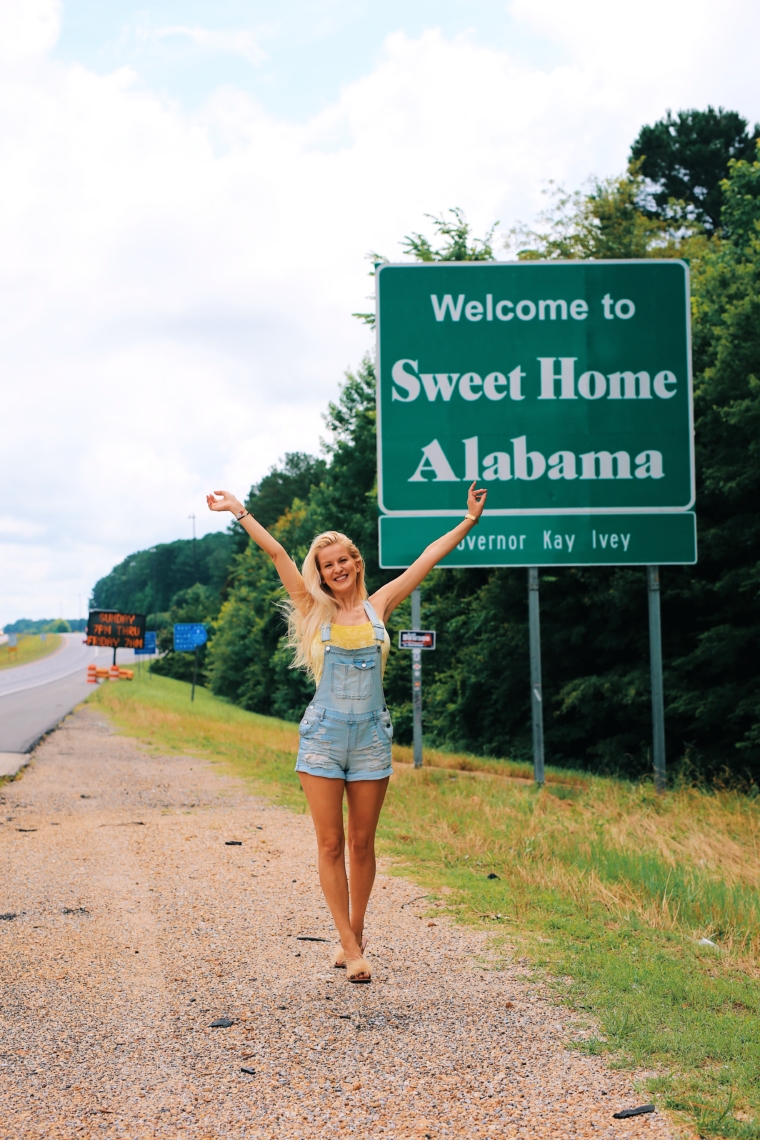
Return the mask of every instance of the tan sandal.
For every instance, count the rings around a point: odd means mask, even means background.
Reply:
[[[346,969],[346,955],[341,944],[334,951],[332,964],[334,968]],[[363,953],[367,945],[367,939],[365,935],[362,939],[361,949]]]
[[[363,957],[346,960],[346,965],[348,981],[355,984],[367,984],[371,982],[371,969],[367,961]],[[358,976],[365,973],[364,977]]]

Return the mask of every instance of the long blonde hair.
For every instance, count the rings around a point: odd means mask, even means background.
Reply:
[[[358,565],[357,590],[360,600],[366,600],[365,569],[364,561],[357,547],[346,535],[336,531],[328,531],[317,535],[313,540],[302,567],[302,576],[306,594],[298,599],[298,605],[289,599],[282,605],[288,621],[288,644],[294,651],[293,668],[305,668],[311,677],[315,677],[314,641],[322,627],[333,622],[339,611],[339,607],[329,587],[323,581],[318,561],[318,553],[323,549],[336,543],[345,546],[353,562]]]

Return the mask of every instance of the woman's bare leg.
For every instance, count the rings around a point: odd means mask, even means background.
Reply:
[[[344,786],[344,780],[310,775],[299,771],[299,778],[308,801],[317,839],[319,876],[323,893],[339,933],[341,944],[348,958],[356,958],[361,956],[360,946],[351,927],[349,912],[349,894],[344,855],[345,844],[342,806]]]
[[[366,911],[376,872],[375,849],[375,834],[380,813],[387,789],[389,777],[381,780],[354,781],[346,783],[346,793],[348,804],[348,840],[350,875],[350,924],[357,943],[361,946]]]

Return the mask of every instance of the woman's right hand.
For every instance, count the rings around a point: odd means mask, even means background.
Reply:
[[[234,495],[224,490],[217,490],[206,495],[208,509],[217,512],[230,511],[237,519],[241,515],[245,516],[241,523],[242,528],[261,550],[270,556],[285,588],[296,606],[304,604],[304,598],[309,599],[302,577],[297,567],[280,542],[264,528]]]
[[[244,509],[243,505],[228,491],[218,490],[206,496],[208,506],[210,510],[219,512],[228,511],[236,515],[240,514]]]

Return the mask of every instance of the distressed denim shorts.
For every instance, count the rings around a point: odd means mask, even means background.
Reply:
[[[383,779],[393,774],[391,745],[393,732],[390,715],[385,709],[361,714],[348,714],[309,705],[299,726],[300,742],[295,771],[317,776],[344,780],[348,782]]]

